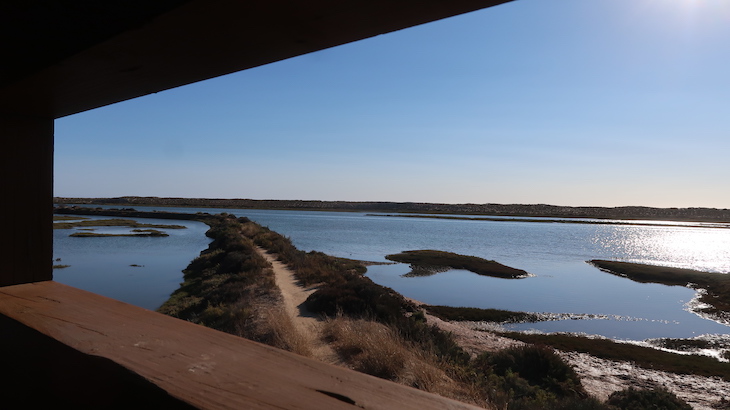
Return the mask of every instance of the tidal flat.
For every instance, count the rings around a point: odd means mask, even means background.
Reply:
[[[66,229],[90,227],[118,227],[141,228],[174,229],[186,229],[186,227],[182,225],[168,224],[148,224],[129,219],[105,219],[93,220],[86,218],[64,216],[54,216],[53,229]],[[74,219],[74,222],[54,222],[57,221],[69,221]]]
[[[90,238],[93,237],[166,237],[170,235],[159,230],[151,229],[134,229],[129,233],[108,233],[86,232],[75,232],[68,236],[73,237]]]
[[[277,213],[271,213],[277,216],[281,215],[287,217],[287,226],[292,226],[292,222],[311,222],[313,226],[320,228],[325,227],[335,227],[343,232],[347,232],[348,237],[333,239],[336,235],[329,233],[321,236],[326,241],[321,244],[334,244],[341,246],[348,243],[347,238],[354,237],[353,233],[357,233],[358,244],[357,249],[362,248],[361,242],[363,238],[372,238],[381,248],[371,254],[381,254],[379,255],[393,254],[393,252],[382,252],[383,238],[389,237],[380,230],[378,235],[369,234],[364,231],[365,225],[359,230],[349,228],[342,229],[346,222],[350,221],[371,220],[370,218],[359,218],[355,215],[332,216],[319,214],[315,215],[307,214],[303,216],[297,216],[296,221],[289,219],[290,216],[295,216],[290,213],[283,214]],[[507,283],[514,284],[520,287],[523,294],[526,290],[523,286],[527,286],[529,292],[529,283],[534,283],[534,285],[543,290],[547,281],[553,281],[552,276],[547,276],[545,270],[555,265],[557,263],[546,263],[541,260],[537,263],[522,259],[516,263],[514,258],[510,258],[503,256],[498,256],[495,248],[491,247],[488,255],[496,255],[495,259],[507,261],[515,266],[524,267],[531,272],[535,272],[538,276],[524,280],[516,281],[503,280],[498,278],[484,277],[468,272],[462,271],[463,274],[478,279],[478,281],[483,282],[489,286],[482,288],[478,288],[474,286],[469,287],[477,291],[481,299],[491,303],[495,302],[495,297],[502,293],[498,290],[492,289],[495,283]],[[415,226],[429,228],[425,235],[417,236],[401,227],[394,230],[393,235],[395,238],[397,233],[402,233],[406,239],[414,240],[415,239],[420,240],[424,239],[429,240],[433,238],[443,239],[447,239],[452,246],[455,242],[451,236],[442,228],[449,228],[454,227],[453,232],[458,234],[458,237],[463,238],[470,227],[479,228],[492,226],[490,225],[482,225],[484,222],[456,221],[441,221],[434,226],[430,223],[418,222]],[[319,303],[325,307],[330,306],[325,301],[352,300],[349,296],[353,291],[360,294],[360,287],[346,286],[341,289],[331,289],[325,294],[320,294]],[[578,278],[583,274],[582,270],[587,270],[595,272],[595,278],[604,277],[613,278],[613,281],[631,284],[632,282],[628,281],[624,278],[611,275],[606,275],[600,272],[595,268],[584,263],[589,258],[580,258],[580,264],[585,268],[579,271],[566,271],[570,275],[568,283],[575,284]],[[469,244],[476,245],[486,248],[483,241],[473,240],[476,238],[493,238],[497,239],[498,243],[506,245],[505,249],[510,251],[518,249],[509,240],[505,240],[504,236],[498,236],[494,234],[485,235],[482,231],[475,235],[466,235]],[[550,238],[550,243],[549,250],[553,252],[558,248],[555,247],[556,239],[556,234],[549,235],[539,234],[521,237],[520,243],[531,244],[530,239],[546,238]],[[702,369],[716,366],[712,362],[703,360],[694,360],[700,367],[688,371],[693,373],[708,374]],[[441,277],[448,282],[458,283],[460,272],[454,272],[455,278],[451,274],[445,275],[435,275]],[[560,262],[558,267],[565,272],[565,268],[572,266],[565,263],[566,256],[562,255],[554,255],[556,260]],[[451,293],[463,296],[463,286],[459,292],[450,292],[450,290],[443,287],[438,287],[439,295],[451,294]],[[606,344],[608,350],[616,350],[610,343],[616,344],[618,346],[624,346],[626,343],[618,343],[602,338],[603,342],[598,342],[599,346],[602,343]],[[510,227],[510,234],[523,228],[534,228],[528,223],[524,224],[520,223],[518,228]],[[153,266],[148,269],[143,269],[139,270],[140,274],[148,277],[150,273],[158,271]],[[344,252],[339,252],[341,256],[348,256],[349,262],[356,258],[361,259],[360,255]],[[404,279],[404,283],[411,283],[415,284],[432,278],[417,278],[413,279]],[[720,371],[712,370],[708,373],[723,377],[723,367],[714,367]],[[261,245],[273,243],[267,234],[261,238]],[[213,317],[217,310],[214,306],[209,309],[205,310],[207,316]],[[525,254],[542,256],[546,254],[553,255],[553,253],[544,252],[525,252]],[[604,293],[607,287],[602,284],[596,285],[593,275],[590,281],[594,286],[601,288]],[[317,259],[324,258],[320,252],[312,252],[307,254]],[[317,234],[320,232],[308,226],[304,231],[310,234]],[[677,343],[683,343],[683,341],[674,340],[667,341],[666,345],[676,346]],[[371,268],[385,268],[398,267],[394,265],[376,265]],[[575,236],[573,226],[563,228],[573,234],[573,238],[582,239]],[[595,343],[592,341],[588,342],[578,337],[577,344],[586,344]],[[298,236],[284,230],[286,236],[292,235],[294,241],[299,240]],[[400,249],[428,249],[425,247],[407,247],[399,246]],[[698,348],[703,348],[709,346],[701,344],[689,342],[687,345],[701,346]],[[608,320],[606,321],[595,321],[597,326],[605,326],[600,322],[609,323],[613,322]],[[441,228],[442,234],[434,235],[434,228]],[[418,312],[414,312],[414,317],[419,321],[422,317]],[[455,318],[450,319],[456,323],[464,323],[468,326],[465,322],[460,322],[461,318]],[[587,253],[603,256],[604,253],[592,251]],[[578,322],[592,322],[585,320],[578,321],[574,320],[568,320],[567,322],[577,323]],[[672,356],[667,354],[667,361],[671,362],[676,355]],[[572,349],[570,350],[585,351],[589,347]],[[536,224],[535,228],[544,229],[539,226],[551,225],[549,224]],[[559,249],[577,249],[579,248],[567,246]],[[159,259],[159,255],[153,259],[149,259],[150,263]],[[622,286],[620,290],[622,295],[627,295]],[[322,277],[316,276],[315,281],[321,281]],[[278,246],[274,246],[278,252],[283,251]],[[368,256],[362,259],[378,259]],[[574,288],[569,288],[565,291],[573,292]],[[652,363],[646,363],[645,366],[652,367]],[[130,244],[138,240],[129,239]],[[89,241],[96,242],[100,244],[107,241]],[[319,245],[312,249],[322,249]],[[595,298],[591,296],[591,302],[595,302]],[[646,327],[644,323],[640,323],[642,328]],[[108,264],[108,260],[106,257],[104,264]],[[312,271],[316,273],[321,270],[317,269]],[[724,362],[718,364],[728,366]],[[133,274],[130,272],[126,272],[125,275]],[[401,270],[406,268],[401,264]],[[131,266],[128,261],[126,267]],[[300,255],[299,251],[293,254]],[[388,226],[381,226],[381,228],[387,228]],[[304,264],[305,269],[309,264]],[[366,222],[369,226],[372,222]],[[638,243],[636,240],[630,243]],[[480,254],[470,252],[468,254]],[[578,253],[577,258],[582,257]],[[567,338],[572,336],[564,335]],[[534,293],[534,295],[539,295],[539,293]],[[723,231],[721,230],[711,230],[714,231]],[[367,247],[364,249],[373,249]],[[139,262],[145,262],[140,259]],[[550,295],[550,293],[541,293]],[[366,275],[370,276],[370,272]],[[715,359],[714,363],[718,363]],[[118,238],[122,240],[125,238]],[[585,241],[580,243],[586,243]]]
[[[586,333],[622,340],[642,340],[658,338],[690,338],[705,334],[730,334],[727,326],[690,312],[685,305],[698,296],[695,290],[679,286],[669,287],[657,284],[642,284],[604,273],[585,261],[593,259],[630,261],[696,269],[700,271],[730,273],[730,230],[688,227],[686,222],[662,222],[663,226],[576,224],[410,218],[369,218],[365,212],[327,212],[239,209],[140,207],[137,212],[151,212],[154,218],[186,220],[201,214],[222,212],[248,217],[290,238],[299,249],[323,252],[337,257],[383,263],[369,266],[366,275],[378,283],[409,297],[430,305],[461,306],[546,314],[550,318],[534,324],[509,324],[508,330]],[[415,278],[402,276],[410,272],[409,264],[388,262],[384,255],[395,254],[407,249],[435,249],[492,260],[530,272],[534,276],[519,280],[507,280],[480,275],[464,270],[452,270],[447,273]],[[134,213],[114,211],[103,205],[96,210],[121,218],[132,218]],[[168,231],[174,237],[178,232]]]

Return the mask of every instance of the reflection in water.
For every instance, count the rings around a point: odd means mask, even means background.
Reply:
[[[489,259],[533,273],[534,277],[516,281],[487,277],[457,270],[424,277],[401,277],[411,271],[406,264],[369,266],[367,274],[375,282],[428,304],[502,309],[538,313],[545,312],[561,314],[551,321],[514,325],[514,329],[554,332],[581,332],[614,338],[637,340],[662,337],[681,338],[694,337],[704,334],[730,334],[730,328],[690,313],[687,306],[696,293],[688,288],[638,283],[603,272],[585,262],[592,259],[620,260],[717,272],[730,273],[730,229],[686,227],[682,222],[673,226],[644,226],[472,221],[367,216],[363,213],[177,208],[182,212],[228,212],[238,216],[245,216],[290,238],[299,249],[306,251],[315,250],[346,258],[386,262],[385,255],[419,249],[434,249]],[[125,275],[156,271],[149,267],[159,256],[148,261],[137,258],[126,263]],[[187,255],[174,280],[179,281],[180,270],[198,251]],[[146,269],[128,268],[131,263],[146,264]],[[138,207],[142,210],[165,209],[150,207]]]
[[[599,232],[592,238],[592,242],[602,247],[622,260],[633,262],[692,269],[711,272],[730,273],[730,236],[727,229],[647,227],[639,230],[633,227],[617,227],[603,232]]]
[[[62,259],[58,262],[70,267],[54,270],[54,279],[58,282],[106,296],[148,309],[157,309],[179,285],[183,280],[182,270],[211,242],[205,235],[208,226],[200,222],[188,221],[173,221],[177,225],[184,225],[188,229],[159,229],[168,233],[169,237],[127,237],[121,236],[86,238],[69,237],[76,229],[54,229],[54,259]],[[95,233],[123,234],[132,232],[126,227],[95,227]],[[168,225],[174,223],[168,220],[142,219],[138,221]],[[108,217],[89,217],[93,219],[108,219]]]
[[[415,265],[411,264],[409,267],[411,271],[401,276],[404,277],[422,277],[431,276],[440,273],[446,272],[453,269],[448,267],[440,266],[425,266]]]

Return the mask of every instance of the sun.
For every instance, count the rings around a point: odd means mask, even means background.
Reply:
[[[730,20],[730,1],[724,0],[648,0],[644,2],[651,11],[668,14],[680,19],[688,23],[719,19]]]

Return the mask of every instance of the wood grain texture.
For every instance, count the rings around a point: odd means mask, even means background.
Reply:
[[[146,378],[173,396],[200,408],[307,409],[432,409],[474,408],[468,405],[342,368],[333,366],[190,323],[51,281],[0,288],[0,313],[61,342],[83,353],[107,358]]]

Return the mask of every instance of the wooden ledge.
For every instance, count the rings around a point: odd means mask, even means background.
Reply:
[[[108,359],[150,381],[176,398],[200,408],[351,409],[355,408],[376,409],[442,409],[475,408],[465,404],[349,370],[320,362],[98,295],[51,281],[0,288],[0,313],[82,353]]]

